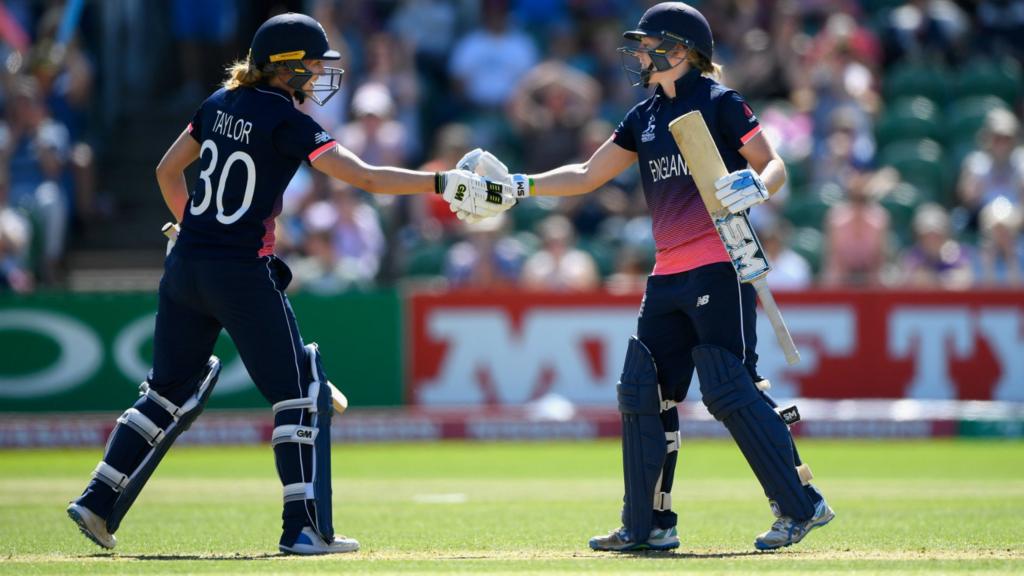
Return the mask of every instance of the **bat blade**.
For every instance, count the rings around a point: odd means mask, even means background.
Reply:
[[[729,212],[716,197],[714,182],[729,173],[724,163],[700,111],[692,111],[677,118],[669,124],[669,128],[684,158],[687,168],[699,191],[702,199],[710,215],[716,219],[724,216]]]

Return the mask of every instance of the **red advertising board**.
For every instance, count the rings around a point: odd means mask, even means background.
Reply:
[[[775,295],[803,358],[796,366],[787,366],[766,319],[759,315],[758,330],[759,373],[771,380],[774,394],[778,397],[960,399],[1024,401],[1024,291],[958,292],[850,292],[816,291]],[[407,309],[408,367],[406,397],[408,404],[426,406],[467,405],[518,405],[553,393],[581,406],[607,406],[615,403],[614,385],[624,356],[626,340],[633,333],[641,295],[447,292],[410,294]],[[700,398],[695,379],[688,398]]]

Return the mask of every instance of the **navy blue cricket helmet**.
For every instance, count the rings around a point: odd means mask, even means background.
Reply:
[[[678,44],[682,45],[701,54],[710,61],[713,55],[713,39],[710,27],[704,16],[695,8],[683,2],[661,2],[651,7],[644,13],[635,29],[624,32],[622,37],[639,42],[644,36],[660,39],[661,43],[652,49],[626,47],[620,48],[620,52],[634,56],[640,52],[644,52],[651,58],[653,69],[649,68],[637,71],[627,68],[628,72],[640,75],[640,82],[646,88],[651,72],[671,69],[666,54]]]
[[[270,18],[259,27],[252,40],[249,57],[258,66],[263,67],[274,64],[283,65],[294,74],[287,83],[296,91],[296,97],[301,103],[307,95],[321,106],[340,89],[340,80],[344,72],[341,68],[325,67],[324,73],[320,75],[327,83],[317,81],[308,95],[303,87],[313,73],[306,69],[301,60],[340,60],[340,53],[330,48],[325,30],[320,23],[313,18],[304,14],[294,13],[284,13]],[[326,96],[320,98],[319,94],[327,92]]]

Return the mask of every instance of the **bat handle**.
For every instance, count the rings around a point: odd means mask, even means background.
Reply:
[[[752,282],[764,310],[768,317],[788,364],[794,365],[800,361],[800,355],[794,343],[784,320],[764,277]]]

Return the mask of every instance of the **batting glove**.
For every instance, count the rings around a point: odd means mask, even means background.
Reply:
[[[465,170],[453,170],[436,173],[435,190],[449,203],[450,209],[463,219],[469,216],[484,217],[492,217],[511,208],[518,201],[512,192],[512,188],[509,184],[491,181]]]
[[[729,211],[734,214],[742,212],[757,204],[761,203],[768,199],[769,194],[759,175],[752,169],[743,169],[731,173],[715,181],[716,196]]]
[[[476,148],[465,154],[456,164],[456,168],[473,172],[489,180],[510,186],[517,200],[529,196],[532,189],[532,181],[524,174],[510,174],[507,166],[491,153],[480,148]],[[458,210],[457,214],[460,219],[470,223],[477,222],[483,218]]]

